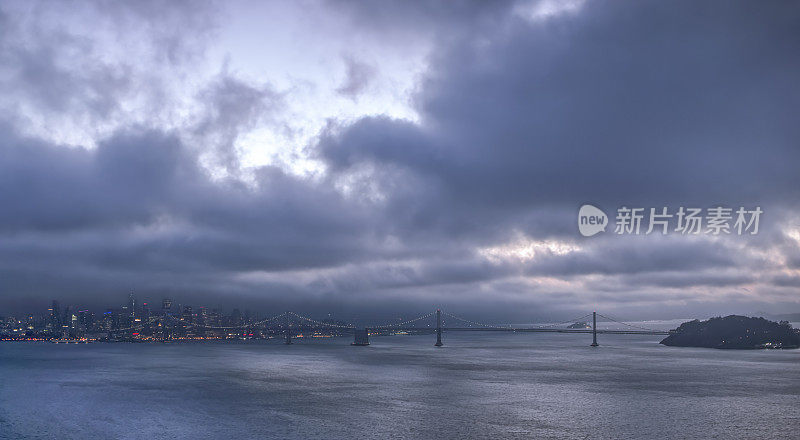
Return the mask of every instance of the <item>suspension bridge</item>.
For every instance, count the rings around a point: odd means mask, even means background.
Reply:
[[[597,336],[603,334],[632,335],[670,335],[669,331],[648,328],[632,324],[595,312],[588,313],[582,316],[561,322],[539,325],[500,325],[483,323],[463,318],[438,310],[402,322],[361,326],[321,321],[289,311],[255,322],[241,325],[223,326],[215,326],[194,322],[189,322],[169,315],[150,318],[145,322],[126,328],[113,330],[116,332],[131,331],[159,323],[164,323],[166,319],[172,324],[190,328],[213,330],[241,331],[256,328],[270,328],[279,330],[287,344],[292,344],[293,339],[302,331],[304,325],[308,327],[333,329],[340,333],[351,333],[355,336],[352,345],[360,346],[369,345],[369,336],[392,333],[423,334],[435,334],[436,338],[435,346],[440,347],[444,345],[442,335],[448,332],[471,332],[478,331],[531,333],[535,332],[548,333],[565,333],[592,334],[592,347],[598,347]],[[621,325],[622,329],[597,329],[597,316],[611,322]],[[591,316],[591,327],[587,324],[577,328],[570,326],[578,323],[582,324]],[[432,321],[425,325],[426,320]]]

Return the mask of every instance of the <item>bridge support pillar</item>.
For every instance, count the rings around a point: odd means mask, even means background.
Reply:
[[[436,328],[437,340],[435,344],[436,347],[440,347],[443,346],[442,340],[441,335],[442,337],[441,316],[441,310],[437,309],[436,315],[437,319],[437,326]]]
[[[288,345],[292,344],[290,325],[290,318],[288,310],[285,314],[285,344]]]
[[[596,312],[593,312],[593,327],[592,325],[593,333],[592,331],[593,337],[593,341],[591,345],[592,347],[596,347],[598,346],[597,339],[596,318]]]
[[[357,346],[366,346],[370,345],[368,329],[364,328],[363,330],[358,329],[354,330],[354,342],[350,345]]]

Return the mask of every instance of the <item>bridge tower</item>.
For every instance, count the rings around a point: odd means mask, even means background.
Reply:
[[[593,312],[593,327],[592,325],[593,333],[593,342],[591,345],[592,347],[596,347],[598,346],[597,339],[596,318],[596,312],[597,311]]]
[[[443,346],[442,340],[441,338],[442,334],[441,319],[441,310],[437,309],[436,315],[437,323],[436,332],[437,336],[437,340],[435,344],[436,347],[440,347]]]
[[[290,325],[290,320],[289,311],[285,312],[285,344],[288,345],[292,344]]]
[[[366,346],[370,345],[368,328],[364,328],[363,330],[357,329],[354,330],[354,342],[350,345],[357,346]]]

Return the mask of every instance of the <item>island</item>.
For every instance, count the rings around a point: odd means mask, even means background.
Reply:
[[[770,348],[781,349],[798,348],[800,344],[800,330],[794,328],[786,321],[776,322],[761,318],[733,315],[723,317],[715,317],[706,321],[694,320],[682,324],[660,343],[667,346],[688,347],[698,347],[724,349],[766,349]]]

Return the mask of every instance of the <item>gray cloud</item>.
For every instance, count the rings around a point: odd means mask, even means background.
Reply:
[[[343,58],[346,68],[346,78],[340,87],[336,89],[337,92],[353,99],[366,90],[376,74],[376,69],[369,64],[358,60],[352,56],[346,56]]]
[[[528,210],[538,206],[591,200],[615,206],[621,203],[754,203],[798,198],[798,175],[793,169],[800,153],[794,144],[799,132],[786,111],[800,101],[800,91],[790,73],[799,69],[795,52],[797,11],[743,4],[729,5],[723,15],[713,7],[685,4],[668,6],[650,2],[640,4],[587,4],[583,12],[537,26],[518,20],[509,24],[507,34],[479,46],[470,41],[441,51],[417,98],[424,120],[419,126],[382,119],[363,120],[320,145],[321,154],[337,170],[366,160],[406,168],[437,182],[447,203]]]
[[[199,144],[208,144],[207,148],[214,151],[218,163],[230,173],[236,173],[240,169],[239,154],[235,148],[235,144],[241,133],[261,124],[275,123],[276,113],[284,108],[284,96],[268,85],[251,85],[223,71],[217,78],[200,93],[199,100],[205,104],[203,113],[192,132],[193,140]]]
[[[181,84],[179,78],[193,74],[194,65],[204,57],[207,45],[216,32],[215,7],[209,2],[162,2],[158,1],[114,2],[101,0],[85,2],[9,2],[0,7],[0,19],[5,25],[0,36],[0,110],[3,114],[2,120],[20,130],[45,137],[67,133],[82,138],[77,143],[90,143],[86,136],[105,137],[115,130],[138,124],[167,126],[179,110],[175,91]]]
[[[800,66],[795,56],[799,9],[775,5],[765,8],[745,3],[708,5],[641,3],[587,4],[581,12],[532,25],[521,19],[509,19],[500,38],[464,39],[441,49],[416,98],[423,119],[420,124],[375,117],[330,131],[321,141],[318,150],[333,172],[344,176],[369,164],[374,179],[391,194],[388,209],[404,213],[396,218],[411,236],[436,230],[439,236],[456,236],[476,243],[501,238],[504,231],[521,230],[532,237],[575,236],[571,209],[590,201],[612,212],[619,206],[743,206],[765,205],[774,216],[762,222],[762,234],[777,226],[783,210],[798,203],[798,129],[788,116],[800,100],[800,89],[792,78]],[[528,271],[533,274],[563,276],[584,273],[624,274],[642,271],[682,271],[691,278],[695,270],[716,266],[755,269],[741,252],[716,244],[687,245],[679,249],[650,240],[634,250],[620,248],[603,241],[587,244],[591,250],[537,261]],[[419,198],[391,192],[391,187],[421,187]],[[755,248],[767,246],[767,237],[748,241]],[[555,213],[562,227],[551,221]]]

